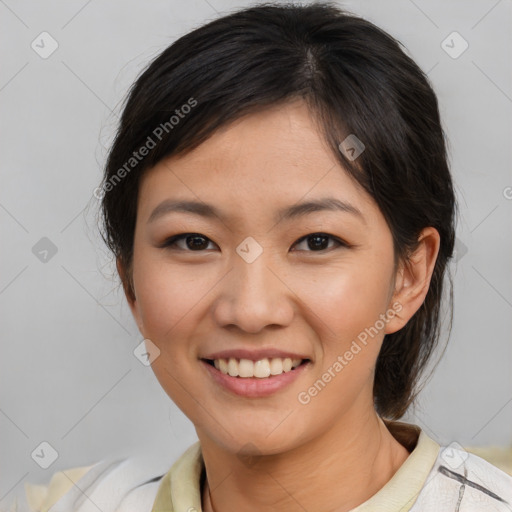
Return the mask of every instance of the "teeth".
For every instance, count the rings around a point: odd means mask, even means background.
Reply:
[[[252,377],[254,374],[254,364],[252,360],[245,359],[241,359],[239,363],[238,364],[238,375],[241,377]]]
[[[224,374],[227,374],[228,372],[228,364],[226,360],[225,359],[221,359],[219,360],[215,360],[214,363],[218,361],[219,363],[219,367],[220,371]]]
[[[269,377],[271,373],[269,360],[266,357],[265,359],[259,360],[254,363],[254,376],[260,378],[264,378]],[[242,374],[239,375],[243,376]]]
[[[228,362],[228,373],[229,375],[234,377],[238,376],[238,363],[234,358],[230,358]]]
[[[278,375],[290,371],[301,363],[302,359],[280,358],[266,358],[256,361],[245,359],[238,360],[234,358],[228,359],[218,359],[214,360],[214,367],[224,374],[228,374],[233,377],[250,378],[254,377],[261,378]]]
[[[273,358],[270,362],[270,371],[271,375],[278,375],[282,373],[283,373],[283,363],[282,359],[277,358]]]

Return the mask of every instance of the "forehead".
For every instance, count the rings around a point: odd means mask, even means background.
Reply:
[[[301,100],[283,105],[274,106],[258,113],[249,114],[218,130],[207,140],[187,154],[172,156],[160,162],[143,176],[140,188],[140,207],[164,200],[171,196],[178,199],[192,198],[235,205],[243,210],[243,205],[258,205],[268,209],[271,204],[292,204],[300,200],[334,195],[345,201],[357,204],[360,209],[371,209],[376,207],[372,199],[354,180],[341,165],[326,143],[306,105]]]

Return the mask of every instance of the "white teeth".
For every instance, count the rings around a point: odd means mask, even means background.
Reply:
[[[234,377],[238,376],[238,363],[235,358],[230,358],[228,362],[228,373],[229,375]]]
[[[214,367],[224,374],[228,374],[233,377],[250,378],[254,377],[259,378],[264,378],[281,374],[287,372],[300,365],[302,359],[280,358],[274,358],[270,359],[266,358],[257,361],[253,361],[248,359],[242,359],[238,360],[234,358],[229,358],[229,360],[225,359],[218,359],[214,360]]]
[[[226,360],[225,359],[221,359],[219,360],[215,360],[214,363],[217,361],[219,361],[219,366],[220,371],[224,374],[227,374],[228,372],[228,364]]]
[[[252,377],[254,374],[254,364],[252,360],[245,359],[241,359],[238,365],[238,375],[241,377]]]
[[[277,358],[273,358],[270,362],[270,371],[271,375],[278,375],[282,373],[283,373],[283,364],[282,359]]]
[[[266,357],[265,359],[259,360],[254,363],[254,376],[260,378],[265,378],[270,376],[270,366],[269,361]]]

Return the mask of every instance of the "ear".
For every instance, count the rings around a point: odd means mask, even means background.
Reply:
[[[399,303],[402,309],[396,308],[396,315],[386,325],[385,333],[390,334],[396,332],[406,325],[423,303],[427,294],[440,246],[440,236],[437,230],[431,226],[423,229],[418,238],[418,246],[412,255],[404,262],[400,262],[396,273],[394,290],[390,304]]]
[[[138,326],[141,334],[143,330],[143,325],[141,315],[139,310],[134,288],[133,283],[130,272],[119,257],[116,260],[116,267],[122,283],[125,296],[133,316]]]

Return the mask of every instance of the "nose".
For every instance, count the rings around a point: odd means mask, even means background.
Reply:
[[[249,263],[235,253],[233,260],[233,268],[224,278],[219,285],[219,294],[214,302],[213,313],[216,323],[224,328],[235,326],[245,332],[255,334],[267,327],[284,327],[290,324],[294,316],[293,300],[294,294],[286,284],[284,276],[280,275],[277,268],[271,266],[265,255],[265,251],[254,261]]]

